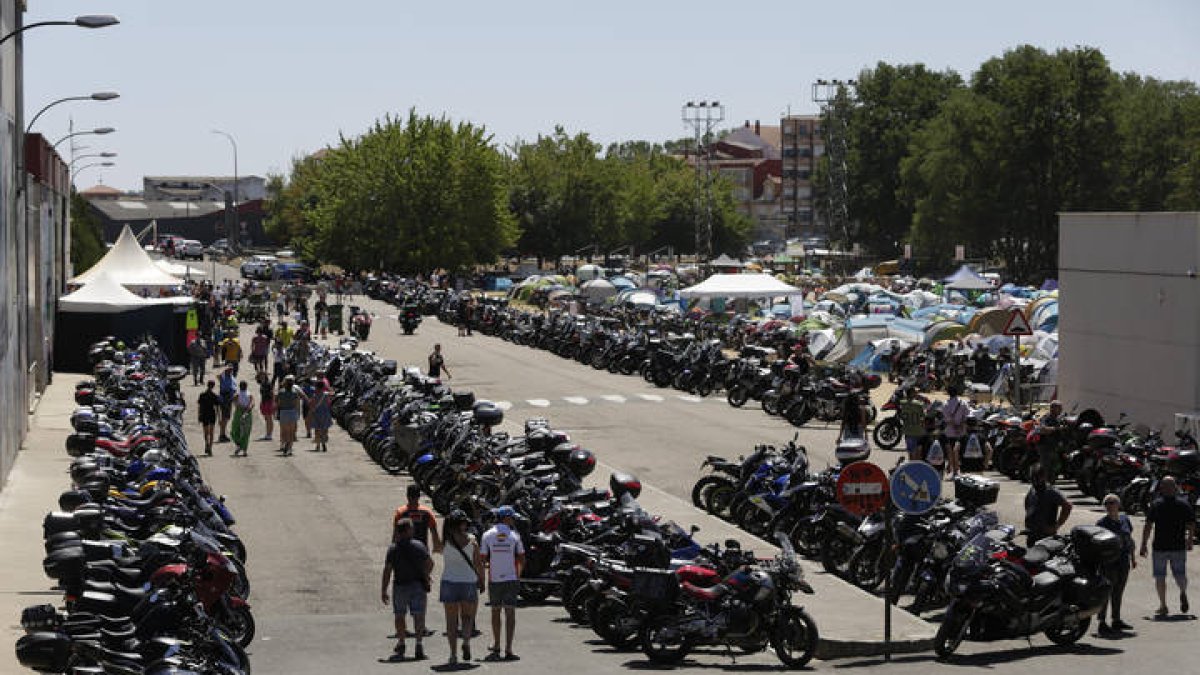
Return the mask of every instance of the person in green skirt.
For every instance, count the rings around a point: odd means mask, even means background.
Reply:
[[[253,418],[254,398],[249,391],[247,382],[243,379],[239,384],[238,392],[235,398],[235,408],[232,423],[231,435],[236,447],[233,457],[246,456],[251,434]]]

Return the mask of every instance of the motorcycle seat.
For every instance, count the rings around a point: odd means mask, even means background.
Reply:
[[[1033,587],[1035,592],[1040,593],[1044,593],[1052,590],[1062,581],[1060,577],[1052,572],[1045,571],[1038,574],[1033,577]]]
[[[681,589],[688,595],[698,600],[705,602],[713,602],[720,599],[723,594],[723,590],[718,586],[714,586],[710,588],[705,588],[697,586],[685,581],[681,583]]]

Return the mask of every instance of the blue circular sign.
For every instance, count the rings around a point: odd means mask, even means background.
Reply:
[[[942,481],[940,473],[928,463],[921,461],[906,461],[896,468],[891,477],[891,497],[894,504],[900,511],[910,514],[922,514],[932,509],[942,494]]]

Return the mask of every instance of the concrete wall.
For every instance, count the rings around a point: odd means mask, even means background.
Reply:
[[[1200,271],[1200,213],[1065,213],[1060,215],[1060,338],[1059,397],[1066,406],[1097,407],[1109,418],[1125,411],[1132,420],[1171,431],[1175,413],[1200,411]]]

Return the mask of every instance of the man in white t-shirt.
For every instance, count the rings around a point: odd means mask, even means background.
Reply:
[[[493,642],[488,659],[518,661],[512,649],[515,626],[515,611],[519,590],[519,581],[525,558],[525,551],[519,535],[513,528],[515,512],[511,506],[502,506],[495,511],[498,523],[484,533],[481,543],[482,558],[489,570],[488,579],[489,605],[491,605]],[[502,658],[500,651],[501,608],[504,609],[506,628],[505,632],[506,646]]]

